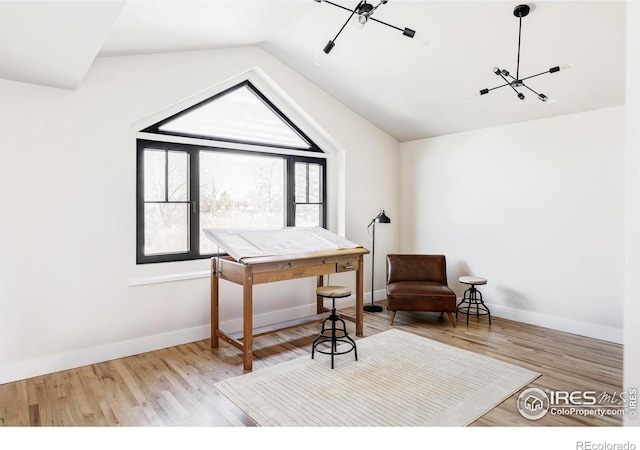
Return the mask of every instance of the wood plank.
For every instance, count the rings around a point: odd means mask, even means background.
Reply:
[[[238,263],[232,260],[222,259],[218,261],[219,263],[219,278],[238,284],[242,284],[244,279],[244,274],[246,266]],[[211,259],[216,260],[216,257]]]
[[[309,277],[313,277],[325,274],[336,273],[336,264],[319,264],[321,265],[301,266],[293,267],[288,269],[284,269],[276,271],[260,272],[254,273],[253,282],[255,284],[260,284],[290,280]]]
[[[290,255],[283,255],[243,258],[241,263],[252,266],[263,265],[273,263],[286,263],[295,261],[316,260],[322,261],[323,260],[336,262],[340,257],[358,255],[362,255],[370,253],[367,249],[360,247],[358,248],[334,250],[335,251],[313,252]]]
[[[246,268],[244,271],[243,292],[243,361],[244,369],[247,373],[252,370],[253,349],[252,333],[253,325],[253,275],[250,268]]]
[[[253,329],[252,337],[257,337],[277,332],[283,331],[300,326],[306,325],[312,323],[316,323],[323,320],[328,316],[325,314],[317,314],[304,317],[265,326],[256,328]],[[236,332],[234,333],[228,333],[227,336],[233,339],[242,340],[243,332]]]
[[[217,274],[217,270],[218,262],[216,258],[212,258],[211,261],[210,294],[210,323],[211,327],[210,334],[210,346],[216,349],[219,345],[218,336],[216,332],[219,328],[219,280]]]
[[[233,346],[238,349],[242,351],[244,350],[244,344],[239,338],[243,338],[243,332],[238,332],[235,337],[233,337],[226,333],[218,330],[216,334],[217,336]]]

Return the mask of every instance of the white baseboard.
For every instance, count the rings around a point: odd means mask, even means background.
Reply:
[[[210,338],[210,325],[196,327],[75,351],[52,355],[11,364],[3,364],[0,368],[0,384],[6,383],[79,367],[134,355]],[[525,311],[487,303],[493,317],[499,317],[534,325],[616,343],[623,343],[623,329],[602,326],[549,315]],[[315,314],[315,303],[293,308],[261,314],[254,316],[254,326],[258,327]],[[221,322],[220,328],[228,332],[240,331],[242,327],[242,318]],[[355,305],[354,295],[336,301],[336,306],[342,308]],[[374,291],[374,301],[386,299],[386,292],[382,290]],[[365,304],[371,301],[371,293],[365,293],[364,300]]]
[[[574,320],[567,318],[516,309],[494,304],[486,303],[491,312],[492,316],[552,329],[600,340],[621,344],[623,343],[623,329],[610,327],[584,322]]]
[[[0,369],[0,384],[84,366],[143,353],[208,338],[210,334],[210,326],[207,325],[155,335],[74,351],[56,354],[12,364],[4,364]]]

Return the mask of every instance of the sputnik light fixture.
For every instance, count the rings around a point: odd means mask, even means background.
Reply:
[[[339,30],[333,39],[329,40],[321,52],[315,57],[315,64],[319,66],[335,46],[336,41],[351,19],[355,16],[357,20],[353,23],[356,28],[361,29],[370,21],[379,23],[402,32],[402,36],[418,39],[424,46],[430,42],[430,37],[407,27],[401,28],[382,21],[372,17],[375,11],[382,5],[388,3],[388,0],[381,0],[376,6],[364,0],[360,0],[353,10],[327,0],[313,0],[319,3],[326,3],[350,12],[350,14],[348,18]]]
[[[555,73],[559,71],[571,68],[571,65],[565,65],[552,67],[548,70],[537,74],[520,78],[520,60],[521,40],[522,18],[527,16],[531,9],[529,5],[525,4],[520,4],[514,8],[513,15],[519,19],[518,46],[516,73],[515,78],[509,71],[493,66],[492,71],[506,83],[492,88],[484,89],[469,96],[470,98],[479,95],[483,95],[487,94],[491,91],[507,86],[511,87],[520,100],[526,100],[525,95],[517,88],[523,88],[527,89],[535,94],[540,101],[548,103],[554,103],[545,94],[537,92],[527,85],[524,81],[549,73]]]

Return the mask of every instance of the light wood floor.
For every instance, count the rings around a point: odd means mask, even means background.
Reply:
[[[246,427],[256,425],[253,421],[218,392],[213,386],[216,382],[242,374],[242,357],[238,350],[223,342],[218,349],[210,349],[208,339],[157,351],[0,385],[0,425],[6,427],[47,426],[85,427],[104,426],[201,426]],[[556,390],[590,390],[620,393],[622,386],[622,346],[498,318],[489,326],[485,317],[477,321],[474,317],[467,326],[462,315],[454,329],[446,317],[442,320],[437,313],[399,313],[392,327],[543,373],[531,386]],[[312,324],[254,339],[254,371],[308,354],[319,327]],[[546,416],[535,422],[522,417],[516,409],[517,393],[471,425],[478,426],[622,426],[622,418],[616,417]],[[379,313],[365,313],[364,337],[390,329],[387,309]]]

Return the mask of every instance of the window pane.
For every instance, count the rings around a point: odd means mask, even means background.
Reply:
[[[165,201],[165,150],[154,150],[144,149],[144,197],[145,201]]]
[[[245,85],[222,96],[216,98],[160,126],[161,131],[180,133],[220,139],[272,145],[281,145],[299,148],[310,149],[310,144],[304,140],[263,101]]]
[[[300,203],[308,203],[307,194],[307,170],[308,164],[304,163],[295,163],[295,202]]]
[[[178,152],[170,151],[168,154],[168,201],[188,201],[188,156],[186,152]]]
[[[321,221],[320,214],[321,210],[320,205],[297,204],[296,207],[295,226],[321,226]]]
[[[159,204],[145,204],[145,240],[144,251],[145,255],[150,255],[162,253],[170,253],[187,252],[189,249],[188,239],[189,221],[188,216],[189,208],[189,204],[184,204],[163,203]]]
[[[316,164],[309,164],[309,202],[315,203],[321,201],[320,189],[321,185],[321,173],[320,175],[321,166]]]
[[[284,195],[285,159],[278,157],[272,157],[210,151],[202,150],[200,154],[200,230],[207,228],[261,228],[285,226],[285,202]],[[200,244],[200,253],[205,254],[215,253],[219,250],[201,231]]]

